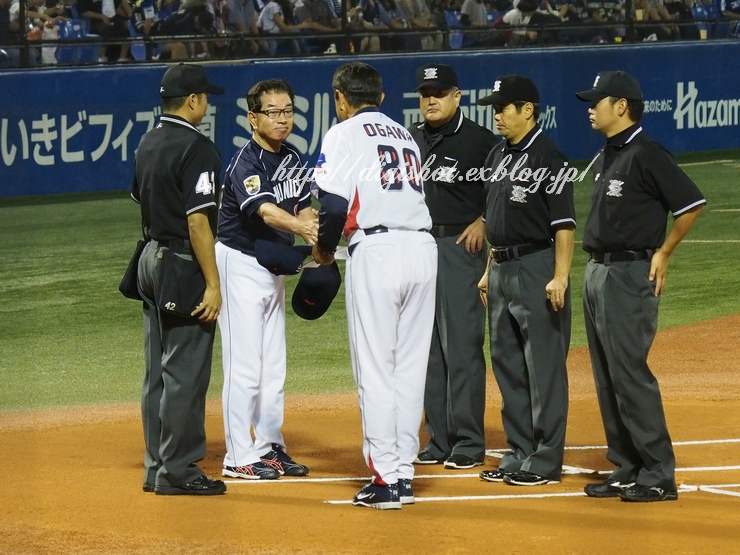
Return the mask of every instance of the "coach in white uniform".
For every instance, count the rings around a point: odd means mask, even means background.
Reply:
[[[434,317],[437,258],[437,244],[428,232],[433,222],[424,201],[419,148],[409,133],[399,124],[379,112],[378,107],[383,99],[381,75],[365,63],[349,63],[339,67],[334,75],[332,84],[339,123],[326,134],[314,175],[322,207],[319,214],[319,238],[313,254],[320,263],[330,263],[342,232],[349,240],[349,255],[345,279],[350,347],[354,377],[358,390],[364,436],[363,453],[374,478],[354,498],[353,504],[380,509],[400,509],[402,503],[413,503],[413,461],[418,453],[426,370]]]

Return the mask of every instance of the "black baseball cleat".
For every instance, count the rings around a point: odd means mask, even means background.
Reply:
[[[363,506],[381,510],[396,509],[402,509],[402,504],[399,495],[398,484],[381,485],[370,482],[359,491],[353,498],[352,504],[356,506]]]
[[[241,466],[224,466],[222,469],[222,476],[236,478],[252,480],[271,480],[278,479],[281,475],[279,471],[261,461],[250,464]]]
[[[413,464],[422,465],[431,465],[440,464],[444,461],[442,459],[438,459],[428,451],[424,450],[424,451],[419,452],[416,458],[413,462]]]
[[[450,455],[444,463],[444,467],[447,469],[469,469],[483,464],[483,462],[459,453]]]
[[[628,483],[622,483],[618,481],[607,480],[603,482],[595,484],[588,484],[583,488],[587,496],[595,498],[611,498],[618,497],[622,491],[634,485],[634,482]]]
[[[399,498],[402,504],[414,504],[415,500],[413,488],[412,481],[411,479],[399,479],[398,484]]]
[[[483,480],[493,482],[504,483],[504,478],[508,475],[512,473],[508,471],[500,468],[496,469],[490,470],[484,470],[480,472],[479,477]]]
[[[145,482],[142,486],[142,490],[143,492],[148,493],[154,492],[155,486],[149,483],[147,483]]]
[[[619,494],[621,501],[628,502],[644,502],[667,501],[673,501],[678,499],[678,493],[676,490],[647,486],[636,483],[628,488],[622,490]]]
[[[278,471],[280,475],[291,476],[305,476],[309,474],[309,469],[304,465],[298,463],[289,456],[276,444],[272,444],[272,450],[260,457],[262,463]]]
[[[177,486],[155,486],[154,491],[156,495],[194,495],[201,496],[220,495],[226,492],[226,486],[224,482],[220,480],[213,480],[203,475],[191,482]]]

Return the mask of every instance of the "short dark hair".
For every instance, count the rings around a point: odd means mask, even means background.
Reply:
[[[630,120],[636,123],[640,121],[644,111],[644,102],[641,100],[624,99],[627,101],[627,113]],[[609,97],[609,101],[612,106],[614,104],[621,98],[617,97]]]
[[[252,86],[247,93],[247,101],[249,111],[259,111],[262,107],[262,98],[263,94],[273,92],[287,94],[290,98],[292,104],[294,101],[294,94],[289,84],[285,80],[274,78],[261,81]]]
[[[182,107],[189,97],[189,96],[169,97],[165,97],[161,99],[162,104],[162,108],[164,112],[174,112],[178,110]]]
[[[533,116],[536,122],[539,116],[539,107],[540,107],[539,103],[534,103],[527,101],[521,101],[517,100],[512,102],[516,109],[518,114],[526,103],[531,103],[533,106]]]
[[[335,71],[332,82],[332,89],[343,93],[352,108],[358,108],[366,105],[379,106],[382,100],[383,85],[380,73],[370,65],[360,62],[345,63]]]

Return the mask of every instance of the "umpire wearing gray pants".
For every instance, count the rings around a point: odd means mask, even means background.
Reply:
[[[640,84],[634,77],[622,71],[599,72],[591,90],[576,93],[579,99],[593,103],[588,111],[592,128],[607,136],[607,144],[593,159],[594,189],[591,208],[584,231],[583,247],[590,255],[584,282],[584,307],[587,338],[608,449],[607,459],[617,466],[605,482],[585,486],[585,493],[591,497],[621,497],[622,501],[641,502],[675,500],[678,496],[675,478],[675,458],[665,419],[658,383],[646,361],[657,330],[658,307],[665,280],[669,257],[693,225],[705,201],[697,186],[678,166],[670,153],[644,133],[639,123],[644,107]],[[673,213],[674,221],[670,233],[666,236],[668,209]]]
[[[211,372],[211,362],[216,320],[221,306],[220,283],[215,260],[214,235],[216,224],[220,156],[215,145],[197,129],[207,111],[209,94],[223,94],[223,88],[210,84],[203,66],[180,64],[166,71],[160,86],[163,113],[156,127],[144,135],[136,151],[132,198],[141,205],[142,220],[150,238],[140,258],[138,268],[138,289],[143,300],[146,373],[142,390],[142,415],[145,444],[145,473],[143,490],[161,495],[218,495],[227,491],[223,481],[209,479],[196,464],[205,456],[205,399]],[[186,276],[176,272],[169,275],[165,268],[174,268],[175,257],[186,265],[196,284],[193,298],[181,301],[179,293],[186,291]],[[173,314],[183,306],[180,317]]]
[[[575,215],[572,183],[562,180],[567,163],[564,156],[536,123],[539,109],[539,93],[534,83],[522,75],[506,75],[495,80],[492,95],[479,100],[478,104],[494,106],[497,129],[505,139],[491,153],[486,163],[490,177],[487,184],[486,213],[487,237],[492,246],[490,265],[479,285],[484,302],[488,302],[491,351],[494,374],[502,396],[502,422],[510,451],[504,455],[497,470],[483,470],[479,476],[486,481],[528,486],[556,483],[561,479],[568,405],[568,392],[566,362],[570,338],[571,314],[569,276],[574,244]]]
[[[467,469],[483,463],[485,449],[484,426],[486,367],[483,349],[485,329],[485,310],[478,300],[477,283],[486,266],[485,226],[482,220],[485,201],[484,185],[478,174],[483,167],[486,157],[497,141],[492,132],[465,117],[459,107],[462,95],[454,68],[443,64],[429,64],[417,69],[416,78],[423,122],[408,129],[419,146],[423,157],[425,198],[433,223],[430,233],[435,237],[438,251],[438,265],[435,319],[427,371],[424,403],[425,423],[430,439],[415,459],[415,464],[444,464],[447,469]]]

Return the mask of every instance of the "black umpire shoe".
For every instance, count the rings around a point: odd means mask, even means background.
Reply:
[[[440,464],[444,461],[437,458],[428,451],[424,450],[424,451],[419,452],[416,458],[413,462],[413,464],[422,465],[429,465]]]
[[[634,482],[630,483],[622,483],[618,481],[607,480],[603,482],[595,484],[588,484],[583,488],[587,496],[597,498],[609,498],[618,497],[622,491],[634,485]]]
[[[450,455],[444,463],[444,467],[447,469],[467,469],[482,465],[484,461],[478,461],[471,457],[458,453]]]
[[[652,487],[639,484],[635,484],[630,487],[621,491],[619,495],[622,501],[627,502],[641,502],[670,501],[677,500],[678,494],[677,490],[659,488],[659,487]]]
[[[155,486],[154,491],[156,495],[197,495],[201,496],[218,495],[225,493],[227,488],[224,482],[220,480],[211,480],[204,474],[191,482],[177,486]]]
[[[484,470],[480,472],[479,477],[483,480],[493,482],[503,483],[505,477],[511,474],[509,471],[499,468],[491,470]]]
[[[507,485],[524,486],[535,486],[553,484],[557,484],[561,481],[547,478],[547,477],[530,472],[522,470],[505,475],[503,480]]]

